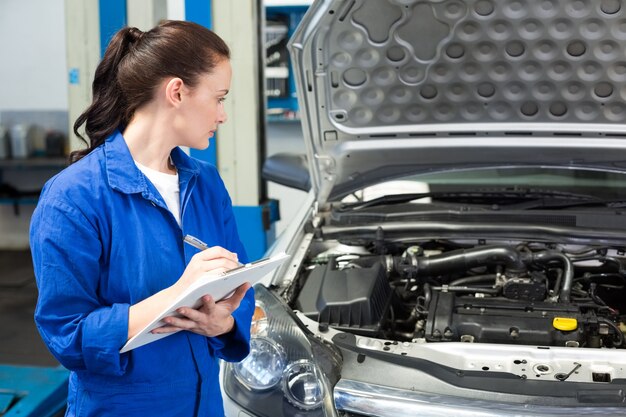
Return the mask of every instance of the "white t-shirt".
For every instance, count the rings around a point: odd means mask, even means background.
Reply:
[[[181,224],[180,211],[180,197],[179,178],[178,173],[174,174],[168,174],[147,167],[135,161],[134,161],[136,165],[152,183],[158,191],[164,200],[168,208],[173,215],[180,227]]]

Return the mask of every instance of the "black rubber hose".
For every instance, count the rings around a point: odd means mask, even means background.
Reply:
[[[554,296],[558,296],[560,293],[562,279],[564,274],[563,269],[558,268],[557,273],[557,277],[555,281],[554,288],[553,287]]]
[[[452,272],[463,272],[481,266],[497,264],[505,266],[505,273],[509,275],[520,275],[527,271],[526,264],[530,256],[507,246],[486,246],[477,248],[457,250],[434,256],[417,258],[417,268],[416,272],[421,276],[437,276]],[[395,260],[397,266],[396,270],[400,271],[412,267],[405,264],[401,265],[402,258],[398,257]]]
[[[617,346],[622,346],[624,343],[624,336],[622,332],[618,326],[610,320],[607,319],[602,317],[598,317],[598,321],[602,323],[604,323],[608,325],[616,332],[616,336],[618,337],[618,341],[616,345]]]
[[[482,275],[471,276],[460,278],[449,283],[450,286],[458,286],[462,285],[475,283],[489,281],[495,282],[496,278],[496,274],[488,274]]]
[[[564,267],[562,285],[559,296],[559,301],[564,302],[570,302],[570,296],[572,288],[574,272],[573,265],[570,259],[562,253],[557,251],[543,251],[532,254],[533,262],[540,263],[545,263],[556,260],[561,261]]]

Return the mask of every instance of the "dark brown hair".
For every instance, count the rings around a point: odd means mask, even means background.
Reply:
[[[152,99],[157,86],[165,77],[180,77],[188,87],[195,87],[200,75],[210,73],[219,62],[230,57],[229,48],[218,35],[204,27],[191,22],[181,21],[164,21],[146,33],[134,27],[125,27],[115,34],[109,44],[101,61],[96,70],[92,88],[93,100],[90,106],[79,116],[74,125],[74,133],[88,145],[87,149],[78,150],[70,153],[70,162],[76,162],[101,144],[117,129],[123,129],[128,123],[137,109]],[[84,123],[89,142],[77,131]]]

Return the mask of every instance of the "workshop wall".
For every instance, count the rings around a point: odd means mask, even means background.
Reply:
[[[0,77],[3,86],[0,92],[0,124],[8,128],[18,123],[36,124],[43,130],[54,129],[67,133],[67,98],[64,0],[1,0],[0,5]],[[0,206],[0,249],[19,249],[28,247],[28,228],[34,204],[20,204],[16,206],[5,200]],[[12,181],[14,186],[30,188],[35,187],[53,173],[20,171],[18,174],[7,171],[2,173],[5,181]]]
[[[0,5],[0,76],[2,83],[2,91],[0,95],[0,112],[6,110],[67,110],[66,56],[65,33],[64,0],[1,0]]]

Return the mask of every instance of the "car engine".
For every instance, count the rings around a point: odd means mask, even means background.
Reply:
[[[286,292],[292,306],[320,324],[320,328],[329,327],[356,334],[402,341],[495,343],[596,348],[607,347],[624,347],[624,291],[626,258],[621,248],[584,246],[539,242],[506,242],[434,240],[397,243],[377,239],[370,242],[359,242],[319,241],[312,244],[302,272]]]

